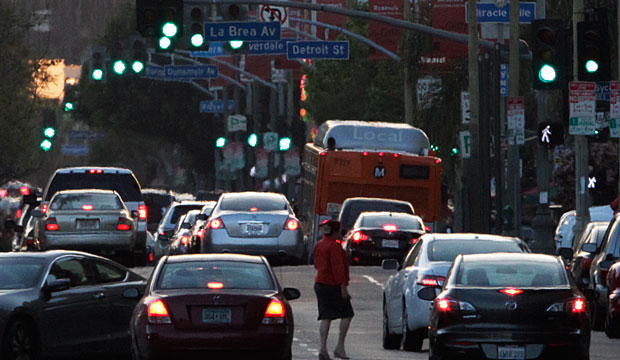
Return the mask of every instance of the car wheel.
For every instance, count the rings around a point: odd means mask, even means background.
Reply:
[[[610,338],[620,338],[620,319],[616,319],[616,321],[613,320],[608,312],[607,316],[605,317],[605,321],[604,328],[606,335]]]
[[[422,349],[424,334],[419,330],[411,331],[408,326],[408,319],[407,310],[405,305],[403,302],[402,328],[402,346],[403,350],[408,351],[420,352]]]
[[[26,360],[39,359],[38,347],[37,345],[36,336],[31,326],[23,320],[15,320],[8,327],[3,342],[2,359],[11,360]]]
[[[387,312],[387,307],[384,299],[383,306],[383,327],[382,344],[384,349],[392,350],[400,348],[401,342],[401,337],[397,334],[391,334],[389,330],[389,320]]]

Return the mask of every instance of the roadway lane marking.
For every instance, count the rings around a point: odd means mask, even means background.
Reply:
[[[368,275],[363,275],[363,277],[367,279],[370,282],[374,284],[383,288],[383,284],[382,284],[376,280],[372,277]]]

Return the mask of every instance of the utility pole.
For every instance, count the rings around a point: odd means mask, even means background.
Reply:
[[[574,235],[573,242],[578,239],[590,219],[588,204],[588,196],[586,184],[588,173],[588,159],[589,153],[587,137],[583,135],[576,135],[574,141],[575,163],[575,174],[576,214],[577,216],[574,228]],[[584,0],[573,0],[573,67],[574,81],[578,80],[578,38],[577,24],[584,20]]]
[[[478,62],[479,46],[477,12],[477,1],[468,1],[468,28],[469,36],[468,59],[468,83],[470,102],[470,125],[469,123],[471,138],[471,156],[469,160],[465,162],[465,168],[463,192],[467,192],[469,196],[468,202],[463,204],[463,210],[468,209],[471,215],[468,222],[464,222],[464,230],[470,232],[473,224],[482,220],[476,218],[477,212],[473,203],[478,195],[477,184],[471,178],[473,174],[477,174],[480,167],[480,159],[479,146],[480,140],[479,133],[479,66]]]
[[[507,179],[509,179],[509,200],[513,213],[513,234],[518,237],[521,237],[521,176],[519,146],[515,137],[512,144],[508,144],[508,170]],[[510,17],[509,72],[509,97],[517,97],[519,94],[519,41],[519,12],[520,6],[518,0],[510,0]]]
[[[402,41],[404,58],[402,62],[403,70],[403,80],[404,90],[403,94],[404,98],[405,122],[410,125],[414,125],[413,112],[413,92],[409,70],[409,65],[412,60],[408,57],[411,46],[409,41],[410,31],[403,32],[404,41]],[[412,21],[412,17],[411,4],[410,0],[403,0],[404,4],[403,9],[404,13],[403,15],[405,20]],[[413,59],[413,61],[417,61],[417,59]]]

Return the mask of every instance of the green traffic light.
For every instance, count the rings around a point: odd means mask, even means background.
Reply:
[[[113,69],[116,74],[121,75],[125,72],[126,68],[124,61],[120,60],[116,60],[113,64]]]
[[[544,83],[548,83],[553,81],[556,80],[557,75],[555,70],[552,66],[545,64],[540,69],[538,74],[540,81]]]
[[[137,60],[132,63],[132,70],[136,73],[140,73],[144,68],[144,63],[141,61]]]
[[[71,111],[75,108],[74,107],[73,103],[69,102],[66,102],[65,104],[64,111],[67,112]]]
[[[452,150],[452,155],[457,155],[459,151],[460,150],[456,147],[453,147]]]
[[[102,69],[97,68],[93,70],[91,75],[92,79],[99,81],[103,79],[103,77],[104,73]]]
[[[167,37],[175,37],[178,31],[177,25],[171,22],[168,22],[163,25],[162,30],[163,35],[164,35]]]
[[[247,141],[248,145],[252,147],[256,147],[256,146],[258,142],[258,138],[257,134],[253,133],[249,135]]]
[[[48,138],[53,138],[55,135],[55,129],[52,127],[48,127],[43,130],[43,134]]]
[[[291,139],[288,137],[284,137],[279,140],[279,147],[280,151],[285,151],[291,148]]]
[[[224,147],[227,141],[226,138],[223,137],[219,137],[216,141],[216,147],[219,148],[220,148]]]
[[[596,72],[599,68],[599,67],[598,63],[594,60],[588,60],[585,64],[585,65],[587,72],[592,73]]]
[[[237,50],[241,48],[243,46],[244,42],[245,41],[235,40],[231,40],[233,41],[229,41],[229,44],[232,49]]]
[[[40,148],[44,151],[46,152],[50,150],[52,146],[52,142],[50,140],[46,139],[40,143]]]
[[[171,45],[172,44],[171,39],[165,36],[160,38],[158,43],[160,48],[164,50],[168,49]]]
[[[202,34],[193,34],[190,40],[191,44],[195,47],[201,47],[204,43],[204,38]]]

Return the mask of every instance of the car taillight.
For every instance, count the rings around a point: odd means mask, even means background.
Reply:
[[[207,284],[207,288],[212,289],[220,289],[224,288],[224,284],[220,282],[208,282]]]
[[[451,312],[455,311],[468,312],[477,312],[474,306],[467,302],[455,300],[455,299],[445,297],[443,298],[439,298],[435,300],[438,311],[443,312]]]
[[[418,285],[434,287],[442,287],[445,280],[445,277],[443,276],[427,275],[422,275],[418,277],[417,281],[416,281]]]
[[[299,227],[299,223],[297,220],[293,219],[289,219],[286,223],[285,225],[285,229],[292,231],[297,230]]]
[[[204,235],[206,231],[205,229],[201,229],[197,231],[196,235],[202,239],[203,237],[204,239]]]
[[[151,251],[151,253],[149,253],[148,258],[149,262],[153,262],[154,260],[154,255]]]
[[[257,212],[258,210],[258,208],[256,207],[252,207],[248,210],[251,212]]]
[[[425,227],[426,232],[431,232],[431,228],[429,226],[425,225],[424,227]]]
[[[364,241],[368,240],[368,236],[360,231],[357,231],[352,234],[352,238],[354,242],[357,242]]]
[[[55,217],[51,217],[46,220],[46,224],[45,227],[47,231],[55,231],[59,230],[59,227],[56,221],[56,219]]]
[[[102,174],[103,172],[103,170],[101,169],[91,169],[87,171],[91,174]]]
[[[160,324],[170,324],[171,320],[169,314],[165,305],[162,300],[158,299],[151,302],[147,307],[147,314],[149,323]]]
[[[87,204],[83,205],[82,206],[82,210],[86,211],[90,211],[93,210],[93,205]]]
[[[283,324],[285,316],[285,309],[283,304],[280,300],[276,299],[272,299],[268,305],[265,311],[264,317],[262,323],[265,324]]]
[[[396,225],[392,224],[386,224],[384,225],[383,226],[383,230],[387,232],[393,232],[398,230],[398,227]]]
[[[412,238],[411,240],[411,244],[413,245],[417,243],[418,239],[419,238]]]
[[[22,195],[26,196],[30,194],[30,188],[26,186],[21,186],[19,190]]]
[[[547,312],[559,312],[580,313],[585,313],[585,299],[578,297],[566,301],[558,302],[553,304],[547,308]]]
[[[0,198],[3,198],[7,196],[8,192],[8,190],[4,189],[0,189]]]
[[[148,213],[147,208],[145,204],[141,204],[138,208],[138,219],[141,220],[146,220],[147,218]]]
[[[215,218],[210,220],[207,226],[207,228],[212,229],[218,229],[224,226],[223,225],[222,221],[218,218]]]
[[[524,291],[520,289],[510,288],[506,288],[508,289],[504,289],[500,290],[501,293],[512,296],[518,295],[522,293]]]
[[[21,218],[22,212],[22,210],[20,209],[18,209],[15,214],[15,218],[17,219]]]
[[[119,217],[118,222],[116,229],[120,231],[127,231],[131,230],[131,223],[130,219],[123,217]]]
[[[185,246],[187,246],[187,245],[189,241],[189,237],[187,236],[182,236],[180,240],[180,243]]]
[[[43,204],[42,207],[42,213],[45,214],[47,212],[49,205],[50,204]]]

